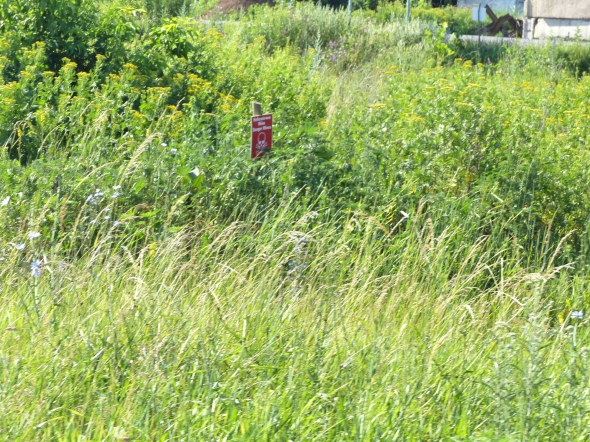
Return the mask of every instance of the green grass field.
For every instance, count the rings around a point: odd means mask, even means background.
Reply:
[[[383,4],[375,10],[356,10],[349,25],[347,13],[305,3],[252,8],[249,13],[195,20],[207,5],[172,2],[17,0],[0,8],[0,441],[586,441],[590,436],[590,362],[587,308],[590,301],[590,149],[590,49],[578,42],[534,47],[472,45],[445,39],[445,33],[472,29],[469,10],[416,8],[412,22],[403,22],[403,4]],[[255,162],[249,159],[251,101],[259,101],[275,122],[273,154]]]

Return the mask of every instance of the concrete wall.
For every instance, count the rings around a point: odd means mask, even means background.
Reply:
[[[566,38],[572,39],[578,36],[585,40],[590,40],[590,21],[586,20],[554,19],[550,18],[541,18],[532,20],[536,20],[532,33],[528,35],[528,38],[546,39],[551,37]]]
[[[552,37],[565,38],[573,38],[579,35],[582,39],[590,40],[590,0],[526,0],[525,11],[524,38],[531,38],[544,39]]]
[[[525,7],[526,17],[532,17],[558,19],[565,19],[590,20],[590,0],[527,0],[527,3]]]

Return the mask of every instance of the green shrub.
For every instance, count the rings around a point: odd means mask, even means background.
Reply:
[[[85,67],[91,65],[95,51],[95,46],[100,38],[96,33],[96,23],[97,9],[95,3],[85,0],[73,0],[69,1],[53,0],[17,0],[3,3],[0,9],[0,31],[4,34],[9,32],[18,37],[21,44],[25,47],[37,42],[43,42],[47,49],[47,61],[49,68],[55,71],[59,68],[64,57],[71,59],[79,65]]]

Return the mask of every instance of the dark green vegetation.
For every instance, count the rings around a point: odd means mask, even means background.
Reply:
[[[444,41],[446,29],[469,29],[469,11],[417,9],[411,24],[400,21],[400,4],[355,12],[349,27],[346,13],[305,4],[256,9],[221,23],[195,21],[196,5],[164,2],[104,3],[21,0],[2,4],[0,23],[0,285],[0,434],[7,440],[459,440],[588,440],[590,391],[587,319],[590,192],[588,48],[578,44],[529,48],[468,46]],[[272,157],[249,161],[249,118],[252,99],[274,114],[276,141]]]

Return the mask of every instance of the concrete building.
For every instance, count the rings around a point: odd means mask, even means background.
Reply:
[[[526,0],[525,7],[524,38],[534,38],[543,39],[551,37],[572,38],[579,36],[583,39],[590,40],[590,0]]]

